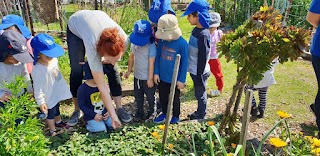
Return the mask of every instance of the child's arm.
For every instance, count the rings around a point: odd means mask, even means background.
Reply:
[[[91,119],[94,119],[96,115],[96,114],[92,108],[92,107],[90,108],[91,103],[88,102],[91,100],[87,99],[86,101],[86,90],[81,86],[80,86],[77,93],[78,100],[78,104],[83,113]]]
[[[128,60],[128,69],[124,76],[126,79],[129,77],[132,71],[132,68],[134,64],[134,54],[135,53],[131,52]]]
[[[160,64],[161,51],[162,47],[162,40],[160,40],[158,44],[156,55],[154,66],[154,83],[158,85],[160,81],[159,75],[160,73],[159,74],[160,66],[159,68]]]
[[[178,82],[176,83],[180,83],[179,82],[184,84],[186,82],[186,78],[188,66],[188,45],[186,41],[184,41],[184,42],[181,47],[182,47],[180,53],[181,57],[179,69],[178,78],[177,77]],[[184,85],[179,87],[179,86],[178,84],[179,89],[183,89],[184,87]]]
[[[197,65],[198,63],[197,68],[197,75],[202,75],[205,69],[208,58],[209,60],[208,55],[210,51],[210,42],[209,38],[203,35],[200,35],[199,39],[198,40],[198,58]]]
[[[24,70],[22,74],[23,78],[24,76],[25,81],[27,84],[27,92],[29,93],[33,93],[33,89],[30,76],[28,72],[28,70],[26,64],[24,64]]]
[[[46,81],[45,83],[46,78],[40,77],[43,75],[41,74],[35,70],[33,70],[33,73],[32,71],[31,75],[33,79],[34,95],[36,102],[40,107],[41,111],[44,112],[48,109],[47,108],[45,98],[45,94],[43,92],[43,85],[45,85]]]
[[[147,84],[149,88],[152,88],[154,85],[153,79],[154,75],[154,68],[155,58],[157,53],[156,46],[154,44],[150,44],[149,47],[149,61],[148,76]]]

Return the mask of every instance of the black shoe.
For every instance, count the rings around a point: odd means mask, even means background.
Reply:
[[[259,110],[259,115],[256,116],[259,118],[263,118],[264,116],[264,111],[263,110]]]
[[[251,110],[250,114],[252,115],[250,116],[258,116],[258,108],[256,107],[252,107]]]
[[[311,104],[310,105],[310,109],[315,115],[315,104],[313,103]]]
[[[204,117],[201,117],[197,112],[196,110],[194,113],[188,115],[189,119],[191,120],[200,119],[204,119]]]

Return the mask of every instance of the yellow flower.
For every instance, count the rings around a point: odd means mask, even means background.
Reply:
[[[12,128],[8,128],[7,131],[8,132],[13,132],[13,129]]]
[[[209,121],[207,122],[209,126],[215,125],[215,122],[213,121]]]
[[[313,137],[311,136],[305,136],[304,139],[309,141],[311,144],[313,141]]]
[[[212,145],[214,148],[214,142],[212,140]]]
[[[155,138],[159,141],[161,141],[161,138],[162,137],[158,136]]]
[[[291,41],[287,38],[282,38],[284,42],[289,42]]]
[[[276,20],[281,20],[282,19],[282,15],[278,14],[280,15],[277,15]]]
[[[262,6],[259,8],[261,9],[259,10],[264,12],[268,10],[269,9],[268,6]]]
[[[156,137],[160,137],[159,136],[158,132],[155,132],[151,133],[152,136],[158,138]]]
[[[234,148],[236,148],[237,144],[233,143],[231,143],[231,146]]]
[[[299,134],[299,135],[303,135],[304,133],[300,131]]]
[[[205,154],[201,155],[204,156],[208,156]]]
[[[232,153],[228,153],[227,156],[233,156],[233,154]]]
[[[316,148],[312,150],[311,151],[311,152],[317,155],[320,154],[320,148]]]
[[[320,145],[320,140],[316,138],[313,138],[313,141],[312,146],[317,147],[319,147]]]
[[[170,143],[171,144],[168,144],[169,149],[173,149],[174,147],[174,145]]]
[[[278,114],[280,118],[289,118],[292,116],[287,113],[283,111],[277,111],[277,115]]]
[[[270,138],[269,142],[271,142],[269,143],[277,148],[280,148],[286,146],[287,144],[287,143],[283,141],[279,138]]]
[[[165,128],[165,124],[161,125],[159,125],[160,130],[164,130]]]

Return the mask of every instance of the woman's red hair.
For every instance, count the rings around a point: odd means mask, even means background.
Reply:
[[[96,49],[100,56],[108,55],[111,56],[117,56],[120,54],[118,53],[123,53],[125,48],[125,40],[124,38],[120,36],[118,28],[106,28],[108,29],[104,29],[100,36],[100,38],[98,42],[97,43],[97,47]]]

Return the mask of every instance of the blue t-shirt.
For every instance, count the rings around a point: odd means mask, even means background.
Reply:
[[[317,29],[316,28],[316,33],[314,34],[312,43],[311,48],[311,54],[316,56],[320,57],[320,34],[319,25]],[[320,14],[320,0],[313,0],[310,7],[309,11],[316,14]]]
[[[100,94],[100,93],[97,87],[91,87],[89,86],[85,83],[83,83],[78,89],[77,95],[78,99],[78,103],[80,108],[84,114],[83,119],[86,121],[93,120],[96,114],[104,114],[108,111],[107,110],[104,105],[104,104],[101,99]]]
[[[177,81],[184,83],[185,83],[186,79],[186,75],[188,66],[188,45],[186,41],[182,36],[178,39],[173,41],[170,41],[160,40],[158,44],[154,70],[154,75],[159,75],[161,81],[163,81],[167,83],[171,83],[172,81],[173,70],[176,58],[176,55],[179,54],[181,55],[180,64],[178,74]]]

